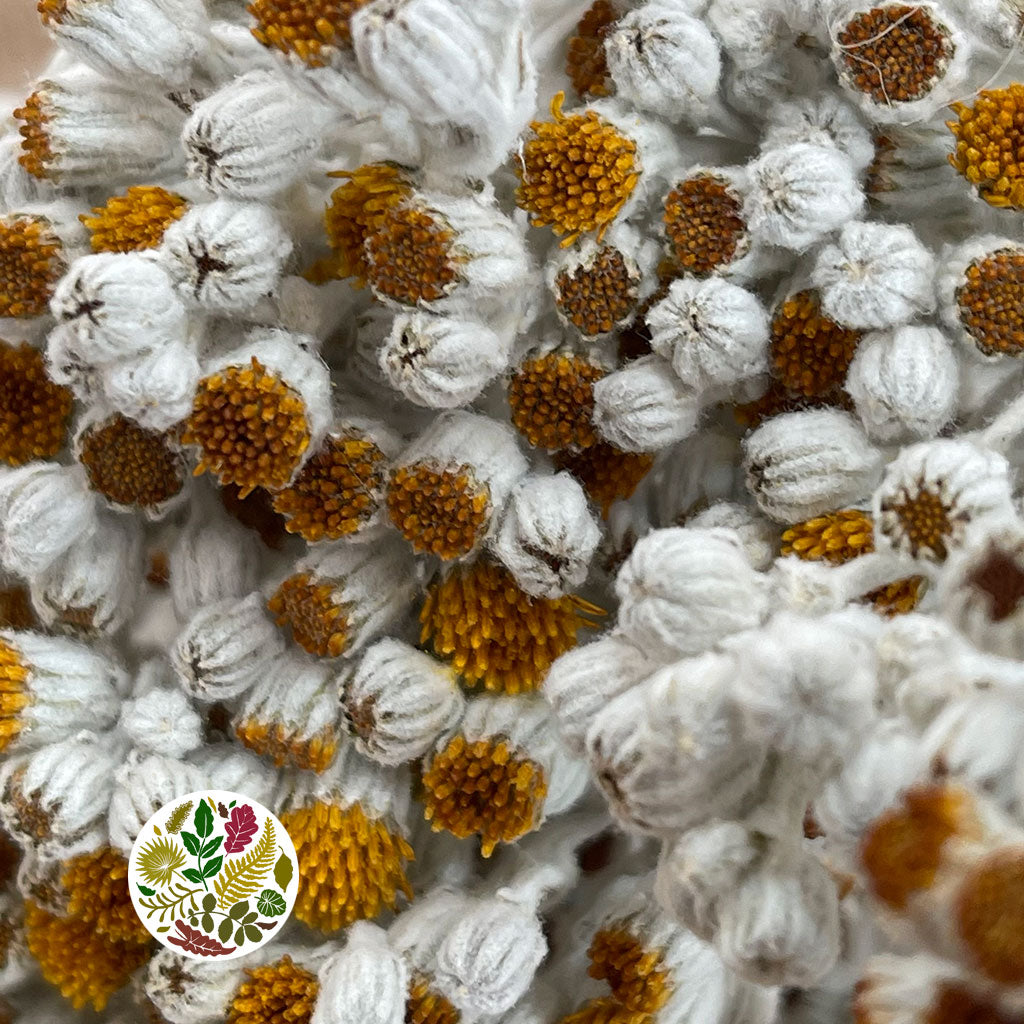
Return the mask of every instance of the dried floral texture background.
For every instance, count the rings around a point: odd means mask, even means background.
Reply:
[[[1,61],[15,88],[0,146],[0,1020],[175,1024],[948,1024],[1024,1022],[1024,531],[1020,437],[1024,424],[1024,11],[1019,0],[38,0],[36,15],[56,51],[41,72],[24,57]],[[235,792],[272,810],[294,844],[295,911],[266,947],[192,962],[156,942],[134,912],[127,860],[145,822],[204,788]],[[277,904],[252,893],[175,919],[179,950],[227,912],[212,941],[246,946]],[[186,824],[201,881],[212,838]],[[155,879],[181,852],[148,846]],[[1,46],[23,48],[12,30],[22,6],[0,24]]]

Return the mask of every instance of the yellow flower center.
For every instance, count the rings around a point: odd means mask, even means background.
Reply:
[[[581,484],[591,500],[601,506],[603,518],[607,518],[612,506],[616,501],[629,499],[653,465],[654,454],[624,452],[605,442],[600,442],[589,447],[576,451],[568,450],[555,453],[554,459],[558,468],[567,470]]]
[[[581,357],[553,353],[523,362],[513,375],[508,387],[508,400],[511,408],[513,424],[534,447],[556,450],[567,448],[585,448],[598,443],[592,420],[594,404],[593,385],[605,375],[605,370]]]
[[[71,392],[48,379],[41,353],[28,344],[16,346],[0,341],[0,459],[12,465],[19,465],[37,458],[47,458],[56,454],[63,445],[72,401]]]
[[[959,102],[951,105],[958,119],[947,123],[956,141],[955,150],[949,157],[951,164],[967,181],[976,186],[981,197],[994,207],[1024,209],[1024,90],[1024,85],[1015,82],[1005,89],[985,90],[979,93],[972,107]]]
[[[670,975],[663,962],[663,954],[657,950],[649,950],[630,932],[624,923],[602,929],[596,933],[587,952],[591,962],[588,972],[593,978],[606,980],[616,1001],[629,1010],[653,1015],[665,1005],[671,992]]]
[[[614,90],[614,85],[609,76],[604,43],[606,36],[617,20],[618,14],[610,0],[596,0],[584,13],[577,26],[575,35],[569,39],[566,66],[566,72],[577,94],[582,98],[609,96]]]
[[[676,263],[690,274],[706,274],[735,260],[746,238],[746,225],[742,217],[742,201],[725,180],[713,174],[703,173],[679,182],[667,195],[664,206],[663,225]]]
[[[578,265],[574,270],[565,269],[557,277],[555,283],[555,300],[562,314],[584,335],[593,336],[610,332],[619,323],[626,319],[636,307],[640,280],[639,274],[629,267],[622,253],[614,247],[604,245],[586,263]]]
[[[45,219],[37,216],[0,217],[0,317],[35,317],[47,312],[49,300],[56,285],[66,268],[61,243]]]
[[[26,683],[29,673],[29,668],[21,659],[20,653],[11,645],[0,638],[0,750],[5,749],[21,732],[24,724],[21,718],[21,711],[33,701],[27,690]]]
[[[128,883],[128,862],[120,853],[109,847],[103,847],[93,852],[77,856],[65,864],[61,882],[68,895],[67,914],[91,925],[97,933],[117,942],[125,942],[144,945],[150,942],[149,934],[137,915],[130,897]]]
[[[315,974],[292,962],[290,956],[285,955],[277,962],[253,968],[246,968],[246,977],[231,1001],[226,1024],[307,1024],[311,1019],[319,989],[319,983]]]
[[[1016,986],[1024,982],[1024,849],[1017,847],[993,853],[972,870],[957,892],[955,906],[957,932],[974,965],[987,978],[1000,984]]]
[[[961,323],[980,351],[987,355],[1022,355],[1024,348],[1024,250],[1004,248],[972,262],[965,271],[965,283],[957,290],[956,299]]]
[[[26,171],[38,179],[48,178],[56,157],[51,147],[49,131],[47,125],[50,120],[46,96],[38,90],[27,98],[23,106],[13,111],[13,116],[25,123],[18,128],[22,139],[19,162]],[[51,9],[60,8],[62,14],[66,7],[66,0],[41,0],[40,10],[42,14],[44,5]],[[44,13],[44,23],[60,23],[60,17],[47,18]]]
[[[290,627],[293,639],[309,653],[322,657],[335,657],[344,651],[349,641],[347,607],[336,600],[337,581],[318,578],[306,571],[287,578],[280,586],[268,603],[268,608],[275,616],[278,625]]]
[[[350,21],[353,14],[370,0],[255,0],[246,9],[256,22],[251,30],[255,38],[265,46],[275,48],[286,54],[296,54],[308,67],[323,67],[330,60],[330,50],[351,49]]]
[[[113,196],[102,206],[92,208],[91,215],[83,214],[79,218],[90,232],[92,252],[127,252],[144,250],[158,247],[167,228],[184,214],[188,204],[184,198],[159,186],[132,186],[122,195]]]
[[[333,729],[328,727],[309,737],[299,736],[295,730],[280,722],[272,723],[254,719],[241,721],[235,728],[235,735],[243,745],[274,762],[278,767],[289,766],[318,773],[323,771],[333,762],[337,749],[337,738]]]

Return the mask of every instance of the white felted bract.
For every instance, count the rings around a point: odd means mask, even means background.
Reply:
[[[502,1014],[512,1008],[527,991],[537,968],[547,952],[548,947],[539,919],[532,909],[499,897],[478,900],[467,909],[438,948],[434,979],[438,988],[461,1013],[469,1016]]]
[[[29,749],[68,739],[82,729],[99,732],[112,726],[116,720],[121,699],[127,688],[127,677],[121,668],[99,652],[83,644],[58,636],[46,636],[36,632],[6,630],[0,633],[0,642],[11,651],[16,662],[27,671],[23,686],[29,700],[16,714],[17,730],[4,746],[5,753]]]
[[[398,639],[384,638],[367,648],[352,676],[341,688],[342,707],[357,748],[368,757],[383,764],[398,764],[414,760],[427,752],[441,734],[451,728],[462,714],[464,702],[454,671],[450,666]]]
[[[267,761],[230,739],[222,742],[207,743],[190,754],[189,761],[208,777],[211,788],[246,794],[266,806],[270,806],[280,779],[280,772]]]
[[[85,541],[97,528],[98,506],[96,497],[88,488],[81,469],[63,467],[53,462],[32,462],[16,469],[0,468],[0,563],[9,571],[30,579],[46,571],[75,544]]]
[[[735,533],[752,567],[759,571],[767,571],[778,554],[779,540],[777,526],[755,510],[735,502],[718,501],[694,515],[687,518],[687,526],[699,529],[727,529]]]
[[[642,684],[625,692],[606,705],[594,720],[586,736],[587,757],[595,779],[603,791],[614,818],[626,829],[668,838],[709,818],[735,816],[745,807],[760,779],[767,751],[763,740],[747,729],[741,711],[727,692],[738,668],[734,657],[711,652],[663,667]]]
[[[659,115],[668,120],[701,123],[708,104],[716,95],[721,66],[721,58],[718,43],[703,21],[680,10],[676,4],[653,0],[627,13],[614,24],[604,40],[609,75],[615,84],[616,94],[639,109]]]
[[[269,665],[284,649],[283,638],[266,611],[264,598],[257,592],[243,598],[231,597],[197,609],[171,648],[170,658],[180,683],[189,694],[199,700],[210,703],[238,696],[260,679]]]
[[[319,988],[310,1024],[400,1024],[404,1021],[406,997],[409,983],[408,968],[399,953],[390,947],[386,933],[378,926],[366,921],[358,921],[348,929],[345,947],[325,960],[318,972]]]
[[[229,961],[212,959],[208,961],[183,957],[169,946],[156,952],[145,968],[141,983],[145,996],[169,1024],[214,1024],[225,1019],[239,986],[245,978],[245,960],[241,958]]]
[[[508,366],[512,351],[511,338],[506,334],[499,334],[485,323],[477,320],[418,311],[398,314],[379,354],[380,366],[390,385],[411,401],[427,408],[456,408],[471,401]]]
[[[795,143],[781,148],[765,151],[750,166],[750,186],[744,201],[744,218],[754,237],[767,243],[789,249],[804,250],[859,213],[864,201],[851,161],[835,147],[809,143]]]
[[[867,498],[881,473],[881,455],[870,443],[856,420],[848,414],[835,410],[811,410],[783,414],[770,418],[744,440],[744,466],[750,491],[762,512],[778,522],[796,523]]]
[[[180,689],[158,688],[125,703],[121,710],[120,727],[138,749],[173,758],[183,758],[203,742],[203,723],[188,698]]]
[[[867,125],[855,108],[833,90],[824,90],[816,94],[785,101],[771,107],[767,112],[768,126],[762,138],[762,148],[766,150],[778,149],[800,142],[818,144],[825,143],[836,147],[849,159],[855,171],[860,172],[867,168],[876,157],[875,145]]]
[[[568,651],[555,660],[544,679],[541,692],[553,709],[561,736],[574,755],[582,756],[585,750],[584,743],[588,730],[599,713],[616,697],[639,684],[658,667],[658,663],[652,659],[639,647],[620,634],[611,633]]]
[[[615,589],[620,601],[618,625],[625,637],[653,656],[667,659],[700,653],[728,635],[757,626],[768,615],[769,588],[767,579],[752,568],[735,532],[726,530],[686,528],[656,529],[638,542],[616,578]]]
[[[513,575],[520,588],[534,597],[555,598],[584,583],[601,536],[583,488],[566,472],[551,476],[528,476],[515,487],[505,507],[497,533],[491,542],[492,551]]]
[[[786,44],[791,32],[782,15],[784,5],[774,0],[711,0],[705,15],[705,20],[729,58],[739,67],[754,67],[773,57],[773,52]]]
[[[954,416],[958,399],[959,366],[951,344],[942,332],[934,327],[909,325],[892,330],[870,334],[860,341],[846,377],[845,388],[854,401],[855,409],[870,439],[882,444],[905,443],[934,437]]]
[[[650,452],[662,449],[683,439],[695,430],[700,410],[698,396],[680,381],[667,361],[655,355],[638,359],[607,375],[593,385],[594,402],[593,423],[602,438],[624,451],[635,452]]]
[[[766,372],[768,368],[768,315],[760,300],[750,291],[716,277],[703,280],[688,275],[671,283],[667,296],[645,313],[645,320],[651,335],[651,348],[669,361],[682,382],[697,393],[713,388],[726,388]]]
[[[109,406],[151,430],[164,431],[182,422],[191,411],[201,374],[200,365],[191,340],[170,342],[152,351],[107,366],[102,369],[97,386]]]
[[[823,246],[817,254],[811,280],[820,293],[822,308],[827,315],[842,326],[857,329],[872,329],[894,327],[932,312],[935,306],[933,285],[935,262],[930,252],[917,238],[908,226],[854,221],[843,226],[835,243]]]
[[[220,198],[208,204],[193,206],[164,233],[161,249],[164,264],[178,292],[186,301],[210,310],[244,312],[276,288],[284,263],[292,249],[292,242],[277,214],[269,206]]]
[[[328,116],[326,108],[292,86],[284,76],[271,71],[257,69],[247,72],[195,106],[181,133],[187,175],[216,194],[242,199],[262,199],[276,195],[304,175],[321,143]]]
[[[152,255],[147,253],[96,253],[79,258],[62,279],[51,300],[51,310],[58,323],[55,333],[61,353],[87,366],[99,367],[183,342],[187,336],[187,319],[185,309],[166,271]]]

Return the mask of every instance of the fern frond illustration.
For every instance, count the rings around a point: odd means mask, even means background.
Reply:
[[[137,861],[137,867],[140,874],[147,883],[157,886],[163,886],[172,880],[174,873],[182,868],[187,860],[186,852],[176,841],[162,837],[152,839],[141,848]]]
[[[276,848],[276,839],[272,819],[266,818],[263,834],[254,847],[245,856],[226,861],[214,884],[214,890],[218,898],[218,908],[224,909],[253,895],[262,888],[268,874],[273,867]]]
[[[152,897],[139,898],[139,905],[147,910],[147,918],[151,918],[153,914],[159,912],[158,921],[163,922],[168,913],[172,918],[196,912],[195,896],[202,894],[203,890],[199,888],[191,888],[181,883],[173,883],[169,889]],[[191,901],[187,907],[185,905],[187,901]]]
[[[193,800],[189,800],[175,808],[165,823],[166,830],[171,834],[178,834],[184,824],[193,804]]]

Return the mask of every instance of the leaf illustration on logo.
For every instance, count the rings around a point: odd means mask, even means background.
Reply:
[[[285,900],[276,890],[270,889],[265,889],[260,894],[257,900],[257,909],[260,914],[269,917],[277,917],[287,912],[287,905]]]
[[[222,818],[228,818],[228,813],[227,809],[222,802],[217,802],[217,809],[218,815]]]
[[[171,834],[177,834],[181,829],[193,805],[193,801],[189,800],[174,809],[165,824],[167,832]]]
[[[263,834],[253,848],[245,855],[226,862],[220,875],[214,882],[214,890],[218,897],[218,906],[223,909],[254,894],[262,888],[266,876],[272,867],[276,838],[272,821],[268,816],[266,820]]]
[[[175,841],[165,837],[153,838],[141,848],[137,860],[137,869],[144,880],[152,885],[163,886],[172,880],[174,873],[183,867],[187,859],[185,853]],[[152,891],[145,894],[152,895]]]
[[[282,852],[274,867],[274,875],[275,881],[282,891],[286,891],[293,875],[293,868],[292,863],[288,856]]]
[[[181,947],[187,952],[206,957],[230,954],[234,952],[237,947],[227,947],[197,929],[193,929],[181,920],[176,920],[175,925],[181,935],[172,935],[167,937],[168,942]]]
[[[174,916],[196,912],[195,896],[203,890],[190,888],[177,882],[170,885],[168,889],[150,898],[139,898],[139,905],[147,911],[146,918],[151,918],[159,911],[158,921],[162,922],[169,913]],[[184,905],[189,900],[189,907]]]
[[[140,892],[144,895],[148,896],[152,896],[156,895],[156,890],[148,888],[140,883],[137,883],[137,887]]]
[[[193,818],[195,830],[198,836],[205,839],[211,834],[213,827],[213,813],[210,807],[206,801],[201,801],[197,807]]]
[[[231,810],[229,820],[224,826],[227,839],[224,846],[225,853],[239,853],[249,845],[258,829],[258,822],[252,808],[245,803]]]

